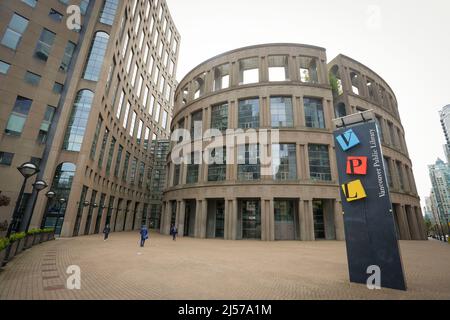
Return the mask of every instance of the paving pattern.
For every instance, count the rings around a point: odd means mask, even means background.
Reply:
[[[408,286],[408,292],[387,289],[370,290],[363,285],[349,283],[344,242],[330,241],[302,242],[298,241],[278,242],[246,241],[229,241],[210,239],[179,238],[175,243],[170,237],[152,233],[144,249],[138,246],[138,233],[112,233],[105,243],[100,235],[56,240],[33,247],[17,256],[0,271],[0,300],[9,299],[236,299],[431,299],[450,299],[450,245],[436,241],[404,241],[400,242]],[[65,287],[68,277],[67,268],[73,265],[79,266],[81,271],[81,290],[70,290]]]

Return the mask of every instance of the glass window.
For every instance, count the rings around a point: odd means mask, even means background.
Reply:
[[[83,78],[87,80],[98,81],[107,47],[109,38],[108,34],[104,32],[97,32],[91,46],[84,72],[83,73]]]
[[[64,87],[63,84],[62,84],[55,82],[52,90],[55,94],[61,94],[63,90]]]
[[[33,73],[29,71],[28,70],[25,74],[24,80],[29,84],[34,86],[38,86],[40,82],[41,78],[41,76],[37,74]]]
[[[100,22],[104,24],[110,25],[114,25],[113,24],[115,17],[118,4],[118,0],[105,0],[103,4],[103,6],[100,12]]]
[[[271,97],[270,100],[271,122],[271,126],[274,128],[287,127],[293,127],[294,123],[293,122],[293,115],[292,98],[288,97]]]
[[[103,123],[103,119],[100,117],[99,116],[98,121],[96,127],[92,144],[90,154],[90,158],[93,159],[95,158],[95,155],[98,141],[101,129]]]
[[[133,74],[131,80],[131,84],[134,88],[136,82],[138,69],[139,68],[136,62],[133,70]]]
[[[218,148],[211,150],[210,156],[215,160],[211,160],[212,163],[208,165],[208,181],[222,181],[226,180],[226,147],[221,148],[223,149]]]
[[[328,146],[326,145],[308,144],[309,157],[310,175],[311,179],[316,180],[331,181],[331,172],[330,167]]]
[[[36,4],[37,4],[37,0],[20,0],[24,3],[28,5],[33,8],[35,8]]]
[[[0,60],[0,74],[7,74],[9,70],[10,66],[10,64],[6,62]]]
[[[305,119],[305,123],[307,127],[316,128],[325,128],[325,124],[323,107],[321,99],[311,98],[305,98],[303,99],[304,103]]]
[[[126,91],[122,90],[121,93],[119,100],[119,101],[116,112],[116,118],[119,119],[120,119],[121,114],[124,102],[125,92]]]
[[[215,91],[228,88],[230,85],[230,71],[229,64],[225,64],[220,66],[219,66],[214,69],[214,89]]]
[[[155,121],[159,123],[160,121],[160,120],[161,104],[159,103],[157,103],[157,106],[155,114]]]
[[[355,72],[350,72],[350,76],[352,88],[352,92],[357,95],[359,95],[360,89],[359,79],[360,77],[358,76],[360,75]]]
[[[346,110],[345,104],[344,103],[340,103],[335,106],[335,114],[336,118],[346,117],[345,116],[347,115]]]
[[[131,106],[131,105],[129,101],[127,101],[123,123],[123,128],[127,128],[128,122],[129,113]]]
[[[20,136],[22,132],[33,101],[30,99],[21,96],[17,96],[14,107],[10,115],[5,131],[6,134]]]
[[[52,8],[51,8],[49,13],[49,17],[53,20],[57,22],[61,22],[63,18],[63,15],[59,12]]]
[[[129,132],[129,134],[132,138],[134,135],[134,131],[136,122],[137,114],[134,110],[132,114],[131,124]]]
[[[317,58],[305,57],[299,57],[300,81],[304,83],[318,83]]]
[[[15,13],[14,13],[10,21],[1,41],[1,44],[14,50],[16,49],[21,39],[22,35],[26,29],[28,24],[29,20]]]
[[[114,172],[114,176],[117,177],[119,176],[121,160],[123,151],[123,146],[121,145],[119,145],[118,151],[116,159],[115,167]]]
[[[124,164],[122,176],[122,180],[125,181],[127,180],[128,171],[130,156],[131,156],[129,152],[126,152]]]
[[[139,121],[137,136],[137,144],[139,144],[140,146],[142,138],[143,122],[144,121],[140,120]]]
[[[130,36],[129,37],[129,33],[128,33],[125,35],[125,39],[123,43],[122,52],[122,57],[125,57],[125,55],[127,51],[128,44]]]
[[[199,169],[200,157],[200,153],[198,152],[193,152],[188,156],[188,160],[186,178],[186,182],[187,184],[196,183],[198,182]]]
[[[201,110],[191,114],[191,124],[190,129],[191,139],[201,139],[202,135],[203,123],[203,111]]]
[[[14,155],[13,153],[3,152],[0,151],[0,164],[3,165],[10,166],[12,163]]]
[[[76,46],[74,42],[69,41],[66,46],[63,58],[61,62],[60,69],[61,70],[63,71],[67,71],[72,59]]]
[[[272,156],[273,178],[275,180],[293,180],[297,179],[296,153],[296,144],[272,144]]]
[[[221,131],[225,131],[228,127],[228,103],[223,103],[223,104],[212,106],[211,115],[211,128],[213,129],[217,129]]]
[[[249,58],[240,60],[239,63],[239,84],[241,85],[246,84],[255,83],[259,82],[259,58],[255,57],[253,58]]]
[[[69,151],[75,151],[79,152],[83,141],[90,112],[94,95],[92,91],[88,90],[80,90],[75,99],[64,140],[63,149]]]
[[[148,150],[149,144],[150,132],[150,128],[148,127],[146,127],[144,137],[144,150]]]
[[[51,124],[55,114],[56,108],[51,106],[47,106],[43,121],[42,121],[39,132],[38,141],[41,143],[45,143],[47,138],[48,132],[50,130]]]
[[[246,181],[249,180],[260,180],[260,167],[259,148],[259,144],[247,144],[245,145],[238,145],[238,180]]]
[[[284,55],[279,55],[275,56],[269,56],[268,58],[269,70],[269,81],[285,81],[289,80],[288,61],[288,56]]]
[[[179,184],[180,183],[179,179],[180,181],[180,165],[176,165],[174,166],[174,170],[173,185],[175,186]]]
[[[131,184],[135,184],[136,173],[138,160],[136,157],[134,157],[131,164],[130,181]]]
[[[102,168],[103,164],[103,161],[106,148],[108,141],[109,136],[109,132],[108,128],[106,128],[104,133],[101,147],[100,152],[98,163],[98,167],[101,168]]]
[[[252,128],[259,128],[260,124],[259,105],[259,98],[252,98],[254,99],[239,100],[238,113],[238,127],[243,129]]]
[[[111,166],[114,153],[116,142],[116,138],[112,137],[112,140],[111,140],[109,149],[107,162],[106,171],[106,175],[109,175],[110,173]]]
[[[46,29],[43,29],[37,44],[34,55],[39,59],[45,61],[47,61],[50,54],[50,52],[52,48],[56,34]]]
[[[85,15],[87,11],[88,5],[89,7],[90,0],[81,0],[80,5],[80,10],[82,15]]]
[[[167,127],[168,114],[167,111],[164,111],[163,113],[162,124],[162,128],[164,129],[168,128]]]

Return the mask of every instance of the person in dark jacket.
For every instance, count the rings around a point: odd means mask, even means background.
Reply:
[[[144,247],[145,242],[149,237],[149,235],[147,227],[144,224],[141,228],[140,233],[141,239],[140,246],[143,247]]]
[[[106,225],[103,231],[104,235],[104,241],[108,240],[109,235],[110,231],[110,229],[109,225]]]
[[[178,233],[178,231],[174,224],[173,223],[170,230],[170,234],[173,236],[173,240],[176,241],[176,237]]]

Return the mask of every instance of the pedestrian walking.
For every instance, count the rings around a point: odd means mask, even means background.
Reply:
[[[170,233],[173,237],[173,241],[176,241],[176,239],[178,232],[177,227],[176,229],[175,224],[172,224],[170,231]]]
[[[140,242],[140,246],[144,248],[145,242],[149,237],[148,229],[147,228],[145,225],[142,225],[140,232],[141,239]]]
[[[104,241],[108,240],[110,231],[110,229],[109,225],[106,225],[103,231],[104,235]]]

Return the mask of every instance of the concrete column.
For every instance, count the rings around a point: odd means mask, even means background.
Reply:
[[[400,236],[401,240],[411,240],[411,236],[407,217],[404,206],[402,205],[397,205],[396,209],[398,209],[396,211],[398,215],[399,227]]]
[[[232,61],[230,67],[230,87],[238,86],[239,84],[239,61]]]
[[[163,234],[163,232],[165,225],[166,205],[167,207],[166,202],[167,201],[163,201],[161,207],[160,227],[160,233]]]
[[[180,209],[180,201],[177,201],[176,204],[176,213],[175,222],[175,226],[178,225],[179,221]]]
[[[259,69],[259,73],[260,81],[258,82],[267,82],[269,81],[268,62],[268,58],[264,56],[265,57],[260,57]]]
[[[326,129],[331,130],[332,126],[333,128],[332,122],[334,111],[334,107],[331,101],[329,100],[323,99],[324,113],[325,118],[324,120]]]
[[[172,212],[172,208],[173,204],[172,201],[168,201],[167,204],[168,204],[166,207],[166,213],[164,227],[164,233],[162,233],[167,235],[170,234],[170,227]]]
[[[268,215],[269,219],[269,241],[274,241],[275,239],[275,227],[274,208],[274,201],[275,200],[271,199],[269,201],[269,210]]]
[[[390,159],[391,165],[391,175],[393,183],[394,189],[396,190],[400,190],[400,178],[397,170],[396,163],[394,159]]]
[[[298,216],[300,235],[300,240],[305,241],[307,240],[306,221],[305,204],[303,200],[299,199],[298,202]]]
[[[340,199],[336,199],[335,201],[334,199],[334,222],[335,228],[336,240],[340,241],[345,240],[344,223],[344,215],[341,202]]]
[[[235,198],[231,201],[232,203],[230,215],[230,222],[231,231],[230,233],[232,241],[237,239],[237,226],[238,206],[238,202],[236,198]]]
[[[305,211],[306,231],[306,236],[308,241],[313,241],[315,240],[314,227],[313,208],[312,203],[312,199],[308,200],[305,200]]]
[[[180,203],[179,211],[178,224],[178,236],[183,238],[184,234],[185,214],[185,204],[186,206],[185,200],[181,200]]]
[[[207,201],[206,199],[202,199],[201,204],[201,211],[200,230],[200,238],[206,238],[207,220]]]
[[[419,227],[416,214],[412,207],[410,206],[405,206],[407,216],[410,226],[411,240],[420,240],[421,238]]]
[[[271,126],[271,123],[270,118],[271,120],[270,113],[270,104],[267,97],[263,96],[265,97],[261,97],[259,102],[260,104],[260,127],[263,128],[267,128]]]
[[[417,219],[417,223],[419,228],[420,234],[420,240],[427,240],[427,232],[423,217],[421,211],[422,210],[418,207],[414,207],[413,210],[415,213]]]
[[[302,169],[301,161],[302,157],[301,150],[301,146],[300,144],[296,144],[296,162],[297,178],[298,180],[302,180],[305,179],[303,170]]]
[[[225,199],[224,212],[224,238],[225,240],[229,240],[231,237],[229,233],[230,233],[230,214],[229,209],[230,211],[229,199]]]
[[[310,179],[310,175],[309,158],[308,145],[306,144],[307,145],[303,145],[303,156],[302,158],[305,175],[305,179],[308,180]]]
[[[292,103],[293,111],[293,122],[294,128],[296,128],[300,127],[300,115],[299,117],[300,109],[299,101],[298,97],[295,97],[294,95]]]
[[[298,120],[299,120],[298,124],[300,127],[304,127],[306,126],[305,121],[304,104],[303,100],[303,96],[298,97],[298,96],[294,99],[298,102],[296,103],[298,110]]]
[[[261,240],[264,241],[268,241],[269,235],[269,222],[268,211],[266,204],[269,200],[263,199],[261,199]]]
[[[299,70],[299,69],[296,56],[289,56],[288,59],[289,78],[292,81],[300,81],[297,70]]]
[[[330,165],[330,169],[332,181],[338,182],[339,180],[337,169],[337,166],[333,165],[333,164],[337,163],[335,151],[334,147],[331,145],[329,145],[328,149],[329,153]]]

